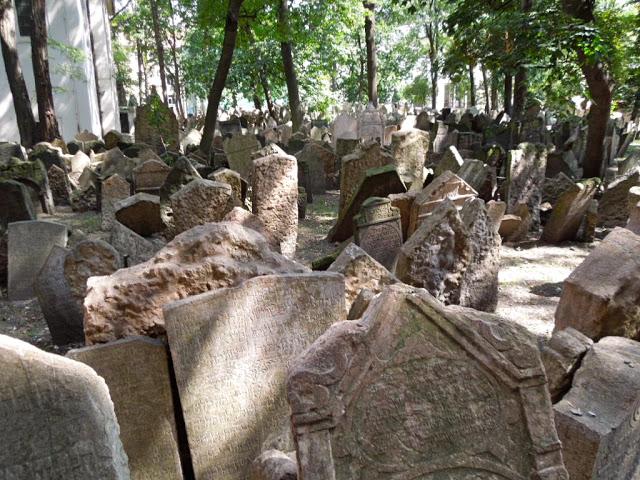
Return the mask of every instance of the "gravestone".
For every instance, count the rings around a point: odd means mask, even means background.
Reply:
[[[13,158],[7,163],[0,164],[0,180],[15,180],[26,185],[33,194],[33,198],[37,198],[44,213],[53,214],[55,210],[53,199],[49,184],[46,170],[43,163],[39,160],[33,161],[20,161],[16,158]]]
[[[247,134],[245,135],[235,135],[230,138],[225,139],[224,144],[224,149],[230,168],[238,172],[242,178],[249,180],[252,169],[252,158],[251,154],[259,150],[261,146],[254,134]]]
[[[20,221],[36,220],[36,212],[28,188],[24,184],[14,180],[2,180],[0,183],[0,230],[5,231],[9,223]]]
[[[165,182],[171,170],[169,166],[162,161],[153,159],[144,162],[133,170],[133,180],[136,193],[142,192],[157,195]]]
[[[547,151],[544,145],[539,144],[521,143],[516,150],[509,151],[507,170],[507,187],[506,200],[508,213],[513,213],[518,203],[525,203],[529,208],[532,219],[530,228],[535,231],[540,227],[540,207],[545,176]]]
[[[374,298],[360,322],[348,321],[335,324],[296,361],[289,373],[287,391],[300,474],[305,480],[450,479],[488,480],[525,479],[568,480],[557,435],[544,371],[535,341],[523,328],[493,315],[459,307],[444,307],[426,292],[399,286],[391,286]]]
[[[640,376],[637,372],[637,367],[640,363],[640,347],[638,342],[618,337],[607,337],[594,344],[584,357],[573,379],[571,389],[554,407],[557,430],[563,445],[565,463],[572,480],[611,479],[629,480],[640,478],[640,458],[638,454],[638,445],[640,441]]]
[[[345,139],[358,140],[358,120],[352,115],[346,112],[343,112],[337,116],[332,125],[332,139],[333,147],[336,148],[337,146],[338,139]]]
[[[130,267],[145,262],[154,256],[166,243],[163,239],[151,237],[145,238],[118,222],[114,222],[111,230],[110,243],[118,251],[128,267]]]
[[[40,270],[47,260],[53,246],[66,247],[68,234],[66,225],[45,221],[22,221],[9,224],[8,231],[8,291],[9,299],[13,301],[30,299],[35,296],[33,285]]]
[[[484,164],[482,161],[474,159],[466,159],[456,174],[470,186],[481,195],[485,192],[487,197],[491,196],[492,185],[487,190],[487,180],[490,179],[490,167]]]
[[[458,132],[457,139],[457,146],[459,150],[473,151],[480,148],[482,144],[482,135],[470,132]]]
[[[555,315],[555,331],[561,330],[570,326],[595,340],[607,336],[617,335],[640,340],[640,311],[637,306],[640,301],[640,284],[638,280],[640,273],[640,259],[637,254],[640,248],[640,237],[627,229],[618,227],[608,234],[605,238],[570,275],[564,282],[563,289]]]
[[[54,245],[34,284],[34,288],[41,309],[48,327],[53,343],[60,346],[72,343],[84,343],[83,316],[82,305],[77,303],[71,292],[70,288],[64,273],[64,264],[71,250]]]
[[[468,199],[477,196],[477,192],[462,179],[450,171],[446,171],[441,175],[436,178],[416,196],[412,204],[407,237],[410,237],[419,226],[435,209],[441,203],[446,199],[450,200],[460,209]]]
[[[242,179],[239,173],[227,168],[221,168],[208,175],[208,179],[217,182],[225,183],[231,186],[234,206],[240,206],[244,205],[244,199],[245,201],[247,187],[245,182]]]
[[[449,171],[453,173],[457,173],[464,164],[464,160],[457,148],[452,145],[447,148],[442,157],[436,166],[434,173],[435,177],[438,177],[444,173],[444,172]]]
[[[0,477],[7,480],[38,479],[57,479],[80,480],[98,478],[102,480],[126,480],[130,478],[127,460],[119,436],[119,430],[109,392],[103,380],[90,367],[55,354],[47,353],[22,341],[0,334],[0,383],[3,387],[0,392]]]
[[[137,194],[117,202],[114,206],[116,220],[125,226],[143,237],[147,237],[160,232],[165,229],[165,225],[161,217],[160,208],[160,197],[144,193],[137,193]]]
[[[108,232],[113,227],[115,220],[115,205],[121,200],[128,198],[131,194],[131,187],[129,183],[119,175],[115,174],[102,182],[101,189],[101,229]]]
[[[622,176],[607,185],[607,187],[599,202],[598,215],[598,225],[609,228],[626,225],[629,215],[628,193],[631,188],[636,186],[640,186],[640,167],[635,167]]]
[[[131,337],[120,341],[68,351],[67,357],[88,365],[106,381],[120,428],[120,437],[129,462],[132,480],[183,479],[178,448],[178,435],[176,425],[167,351],[166,347],[161,341],[143,337]]]
[[[253,195],[252,202],[252,210],[262,221],[269,232],[279,243],[282,254],[286,257],[291,258],[295,255],[296,247],[298,223],[298,168],[296,158],[289,155],[274,154],[253,161],[252,186]]]
[[[560,196],[554,205],[551,214],[544,228],[542,235],[541,240],[548,243],[557,243],[576,239],[580,226],[599,185],[599,179],[590,179],[574,184]]]
[[[170,197],[170,203],[173,214],[172,234],[176,235],[196,226],[211,222],[220,222],[233,207],[233,193],[232,188],[229,184],[203,179],[195,179]]]
[[[385,197],[391,194],[398,193],[403,193],[407,191],[406,187],[398,175],[395,165],[390,164],[377,168],[367,169],[349,202],[341,212],[335,224],[328,234],[327,239],[332,242],[343,241],[352,236],[354,232],[354,227],[353,218],[359,211],[363,203],[370,197]]]
[[[171,109],[165,105],[158,95],[155,94],[150,97],[148,104],[138,106],[136,109],[135,128],[135,141],[138,143],[145,143],[149,145],[158,153],[162,153],[167,149],[174,151],[179,151],[179,126],[175,115]]]
[[[377,261],[391,271],[397,254],[403,244],[402,223],[399,209],[392,206],[390,198],[371,197],[361,204],[360,213],[354,217],[355,226],[355,243]]]
[[[332,324],[345,317],[343,276],[324,272],[298,275],[268,275],[247,280],[235,288],[220,289],[168,304],[164,309],[167,331],[186,427],[196,477],[220,480],[247,480],[251,463],[260,453],[268,437],[286,435],[289,429],[285,390],[286,370],[293,360]]]
[[[445,123],[441,121],[437,121],[435,135],[433,141],[432,149],[435,154],[443,154],[447,146],[448,131],[448,127]]]
[[[424,180],[424,167],[426,163],[429,150],[429,133],[416,129],[394,132],[391,137],[391,146],[395,163],[398,169],[398,173],[403,181],[408,184],[419,184],[421,187]]]
[[[53,200],[55,205],[69,205],[72,192],[68,176],[64,170],[56,165],[52,165],[47,172],[48,178]]]
[[[384,114],[376,109],[372,104],[369,104],[365,110],[361,112],[358,118],[358,138],[364,141],[375,141],[382,145],[385,135],[385,121]]]
[[[393,158],[381,149],[380,145],[377,142],[371,141],[360,146],[360,148],[353,153],[342,158],[341,164],[340,183],[340,194],[339,213],[342,213],[345,208],[349,205],[367,171],[367,170],[393,164],[394,162]]]
[[[295,155],[299,163],[303,163],[307,165],[309,174],[307,180],[307,185],[305,188],[312,194],[324,194],[327,188],[327,177],[335,173],[337,160],[336,155],[319,144],[314,142],[310,142],[305,144],[304,148]]]

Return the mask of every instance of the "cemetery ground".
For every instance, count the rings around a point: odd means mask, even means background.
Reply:
[[[525,241],[520,244],[503,244],[501,248],[501,266],[499,276],[499,299],[496,313],[525,327],[544,342],[549,338],[553,329],[555,312],[565,278],[579,265],[598,242],[597,238],[594,243],[589,244],[569,242],[561,245],[546,245],[540,242]],[[315,195],[313,203],[307,205],[306,219],[300,220],[296,259],[309,267],[313,261],[334,251],[337,245],[326,241],[327,234],[337,219],[339,191],[329,191],[323,195]],[[0,303],[0,334],[8,335],[21,339],[47,351],[63,354],[75,345],[58,346],[53,343],[37,299],[13,302],[7,300],[7,291],[3,288]],[[83,239],[108,239],[108,233],[100,230],[100,214],[94,211],[76,213],[66,206],[58,207],[55,215],[40,214],[39,219],[57,221],[68,226],[71,233],[69,240],[70,246]]]

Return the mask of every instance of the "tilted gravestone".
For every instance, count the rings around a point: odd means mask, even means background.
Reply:
[[[165,346],[161,341],[145,337],[131,337],[118,341],[69,351],[67,357],[89,365],[106,381],[120,428],[120,437],[129,460],[132,480],[182,479],[181,464],[178,447],[178,435],[176,425],[167,351]]]
[[[289,431],[285,389],[286,370],[295,356],[299,354],[332,324],[344,318],[344,281],[341,275],[325,272],[296,275],[268,275],[247,280],[235,288],[220,289],[185,299],[165,306],[164,313],[170,348],[196,477],[220,480],[246,480],[252,462],[261,452],[261,448],[268,437]]]
[[[251,154],[261,149],[260,144],[254,134],[247,134],[245,135],[235,135],[230,138],[225,139],[224,144],[224,151],[227,157],[229,167],[239,173],[241,177],[248,180],[250,178],[252,167],[252,159]]]
[[[23,184],[14,180],[2,180],[0,183],[0,230],[5,230],[9,223],[20,221],[36,220],[36,212],[28,188]]]
[[[539,144],[521,143],[516,150],[509,151],[507,170],[507,192],[506,197],[507,213],[513,213],[519,203],[524,203],[528,206],[532,216],[531,229],[536,231],[540,225],[540,208],[546,168],[547,148],[543,145]]]
[[[133,179],[136,193],[143,192],[158,195],[160,190],[165,182],[171,169],[167,164],[159,160],[152,159],[144,162],[133,170]]]
[[[10,300],[26,300],[36,296],[33,285],[41,268],[45,263],[54,245],[66,247],[68,235],[67,227],[61,224],[45,221],[22,221],[9,224],[8,233],[8,294]]]
[[[136,142],[149,144],[158,153],[164,152],[166,147],[170,150],[175,151],[179,151],[179,126],[175,115],[171,109],[163,103],[159,96],[155,94],[149,100],[148,104],[136,107],[135,130],[135,138]]]
[[[115,204],[121,200],[128,198],[131,194],[131,188],[129,182],[119,175],[115,174],[110,177],[106,180],[102,182],[101,191],[101,213],[102,217],[101,226],[102,230],[107,231],[113,227],[115,220]]]
[[[389,198],[371,197],[362,204],[359,214],[353,219],[356,225],[355,234],[355,243],[377,261],[391,271],[397,254],[403,243],[401,218],[399,208],[393,207]]]
[[[421,130],[415,129],[393,132],[391,138],[391,146],[394,159],[398,169],[398,172],[403,181],[408,184],[418,184],[421,186],[424,181],[424,168],[426,163],[429,150],[429,134]]]
[[[47,353],[19,340],[0,335],[0,386],[0,432],[0,479],[57,479],[80,480],[96,478],[103,480],[126,480],[130,478],[127,460],[119,436],[119,430],[109,392],[103,380],[90,367],[58,355]]]
[[[424,291],[392,286],[374,298],[361,320],[336,323],[298,359],[290,370],[287,387],[300,474],[305,480],[458,479],[522,479],[567,480],[544,372],[535,342],[525,330],[496,316],[458,307],[445,307]]]
[[[253,197],[252,210],[262,221],[272,237],[279,241],[281,253],[290,259],[295,255],[296,247],[298,224],[298,165],[295,157],[284,154],[274,154],[253,161],[252,186]]]

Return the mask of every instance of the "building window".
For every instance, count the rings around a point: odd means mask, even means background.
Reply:
[[[33,29],[32,4],[32,0],[15,0],[16,10],[18,21],[19,32],[20,36],[29,37],[32,35]]]

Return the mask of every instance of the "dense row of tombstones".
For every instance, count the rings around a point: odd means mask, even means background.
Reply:
[[[0,335],[0,478],[288,480],[469,479],[631,479],[640,477],[640,281],[640,171],[638,154],[623,156],[636,131],[622,122],[612,121],[604,179],[579,180],[584,133],[579,122],[548,128],[543,114],[532,108],[521,123],[474,112],[424,112],[412,117],[366,107],[358,116],[343,110],[330,128],[308,124],[294,135],[286,125],[256,131],[245,117],[222,122],[210,160],[188,146],[199,142],[197,129],[181,136],[169,111],[148,113],[143,105],[138,112],[135,143],[128,135],[110,131],[103,140],[84,132],[68,144],[40,144],[28,153],[15,144],[0,144],[0,216],[3,232],[1,264],[11,301],[38,298],[55,344],[77,346],[62,357]],[[605,237],[565,282],[552,339],[538,343],[525,329],[496,315],[501,242],[593,240],[598,225]],[[312,270],[295,261],[298,224],[309,201],[330,189],[340,189],[339,216],[327,238],[338,246],[334,254],[314,262]],[[62,204],[99,211],[105,240],[69,238],[66,226],[36,218]]]

